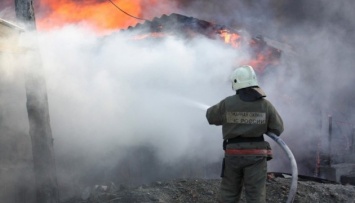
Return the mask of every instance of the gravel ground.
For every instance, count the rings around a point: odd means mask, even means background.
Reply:
[[[113,186],[95,186],[90,188],[86,188],[79,197],[75,197],[62,203],[151,203],[155,202],[166,203],[213,203],[217,202],[218,191],[220,183],[220,179],[182,179],[163,182],[158,181],[148,185],[142,185],[138,187],[128,188],[123,186],[117,187]],[[351,185],[343,185],[334,183],[302,179],[299,178],[296,196],[293,203],[355,203],[355,186]],[[288,196],[291,179],[278,176],[267,179],[267,203],[282,203],[286,202]],[[245,202],[244,196],[242,196],[242,203]]]

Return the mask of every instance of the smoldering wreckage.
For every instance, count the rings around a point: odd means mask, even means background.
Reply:
[[[327,154],[317,153],[315,160],[315,176],[306,176],[290,173],[269,172],[267,186],[267,202],[297,202],[301,203],[326,202],[334,202],[355,203],[355,164],[354,159],[339,159],[331,154],[332,150]],[[72,189],[71,195],[61,199],[63,203],[87,203],[150,202],[164,202],[168,203],[179,202],[199,202],[203,203],[216,202],[220,183],[220,179],[205,179],[191,177],[189,178],[178,178],[173,180],[155,181],[149,184],[135,185],[126,185],[119,182],[99,183],[78,188]],[[262,76],[263,71],[277,67],[284,47],[273,47],[261,36],[246,38],[237,30],[225,26],[178,14],[173,14],[162,16],[126,29],[121,32],[131,32],[133,36],[141,40],[162,38],[167,35],[180,35],[185,39],[190,39],[196,36],[204,36],[212,40],[221,40],[237,48],[242,43],[246,43],[250,46],[253,57],[250,62]],[[1,183],[0,198],[9,202],[34,202],[35,196],[33,186],[34,179],[31,168],[30,146],[25,154],[7,153],[25,147],[30,140],[28,135],[16,133],[16,129],[12,129],[2,124],[0,125],[1,135],[0,140],[1,160],[0,173]],[[5,57],[22,53],[15,46],[16,39],[23,30],[17,26],[4,20],[0,20],[0,60]],[[329,116],[329,130],[326,139],[321,140],[322,144],[326,143],[329,148],[333,147],[338,144],[332,136],[332,120]],[[355,157],[355,132],[349,135],[350,148],[338,153],[351,153]],[[2,101],[8,101],[9,106],[11,102],[2,92],[0,96]],[[1,118],[7,115],[5,110],[8,106],[2,105]],[[297,191],[290,193],[294,184],[296,180]],[[15,178],[10,174],[22,174]],[[289,199],[292,194],[295,198]],[[241,201],[245,201],[244,196]]]

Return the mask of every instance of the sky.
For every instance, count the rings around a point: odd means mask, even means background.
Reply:
[[[35,2],[38,31],[33,39],[31,33],[27,36],[37,43],[40,50],[43,69],[34,68],[44,74],[47,87],[49,108],[58,172],[59,183],[66,185],[72,180],[85,185],[112,180],[131,184],[156,180],[196,175],[206,177],[218,178],[220,162],[223,157],[221,127],[209,126],[205,118],[205,106],[213,105],[227,96],[234,94],[228,79],[232,69],[247,53],[247,47],[233,49],[218,41],[207,39],[201,36],[187,42],[175,36],[169,36],[161,40],[136,41],[129,35],[117,31],[141,21],[128,17],[117,11],[98,12],[109,16],[99,15],[95,20],[87,21],[88,17],[81,21],[74,17],[68,24],[57,20],[58,13],[46,6],[59,1],[40,0]],[[352,1],[333,2],[329,0],[305,1],[287,1],[282,4],[278,1],[223,1],[177,1],[133,1],[140,5],[138,10],[132,10],[132,15],[146,19],[152,19],[165,13],[177,13],[216,23],[244,29],[253,36],[260,34],[271,44],[283,50],[280,66],[265,71],[259,78],[260,85],[283,118],[286,130],[281,136],[290,147],[299,163],[301,174],[312,175],[315,164],[315,149],[327,133],[327,119],[330,114],[334,121],[334,133],[342,139],[348,140],[354,123],[353,87],[354,83],[354,18]],[[3,60],[1,68],[2,82],[12,88],[2,88],[1,97],[11,98],[8,103],[2,102],[3,109],[8,109],[3,115],[2,124],[26,133],[28,128],[26,120],[23,74],[21,61]],[[269,171],[290,171],[286,155],[271,141],[273,145],[275,159],[269,162]],[[104,4],[113,7],[108,1],[60,1],[72,6],[81,4],[79,13],[95,4],[97,9]],[[14,20],[11,1],[5,1],[0,4],[0,17]],[[107,24],[108,19],[127,19],[113,26]],[[123,1],[120,5],[128,10],[129,5]],[[336,148],[346,149],[349,145]],[[193,168],[193,162],[200,167]],[[126,174],[136,174],[131,178]],[[140,167],[146,167],[145,173]]]

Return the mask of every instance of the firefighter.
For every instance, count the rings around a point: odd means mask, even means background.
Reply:
[[[222,126],[224,156],[221,176],[222,178],[220,189],[219,201],[222,203],[235,203],[240,201],[242,190],[244,187],[247,203],[265,203],[266,197],[267,161],[272,158],[271,149],[269,143],[265,141],[263,135],[267,132],[272,132],[278,136],[283,132],[283,121],[279,114],[272,104],[265,98],[266,96],[262,89],[258,86],[257,77],[252,67],[245,65],[235,69],[231,76],[232,88],[237,93],[224,99],[217,104],[207,109],[206,116],[209,124],[214,125]]]

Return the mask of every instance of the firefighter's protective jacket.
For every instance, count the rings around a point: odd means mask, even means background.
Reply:
[[[238,137],[260,137],[265,133],[269,131],[279,135],[284,131],[283,122],[280,116],[272,104],[265,98],[261,98],[255,101],[244,101],[240,99],[238,94],[231,96],[224,99],[217,104],[211,107],[207,111],[206,116],[209,124],[222,125],[222,131],[224,140],[230,139]]]

